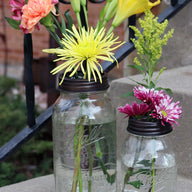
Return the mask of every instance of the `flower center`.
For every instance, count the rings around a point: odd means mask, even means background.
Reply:
[[[165,118],[167,115],[167,114],[163,109],[161,112]]]

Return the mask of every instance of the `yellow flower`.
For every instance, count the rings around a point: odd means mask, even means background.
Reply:
[[[116,14],[114,19],[112,23],[112,26],[110,30],[111,31],[116,27],[120,25],[121,22],[127,18],[133,15],[144,12],[147,9],[151,9],[152,7],[157,5],[160,4],[160,0],[157,0],[157,1],[153,3],[148,0],[118,0],[118,5]]]
[[[105,37],[105,28],[102,28],[97,34],[97,29],[90,28],[87,32],[83,27],[79,32],[73,24],[72,31],[68,30],[69,34],[64,34],[64,37],[61,42],[64,48],[50,49],[44,49],[43,52],[52,53],[56,53],[59,58],[54,61],[66,61],[61,64],[51,71],[51,73],[55,74],[65,69],[63,77],[60,83],[60,85],[63,81],[67,72],[71,72],[70,77],[74,75],[80,68],[83,73],[85,78],[87,77],[90,82],[91,77],[91,73],[96,81],[96,74],[97,74],[102,84],[101,74],[103,71],[102,67],[100,64],[100,60],[113,62],[115,59],[114,54],[112,51],[117,48],[123,44],[117,41],[118,37],[114,38],[113,33]],[[84,60],[86,63],[86,67],[83,66]],[[101,70],[98,69],[99,66]]]

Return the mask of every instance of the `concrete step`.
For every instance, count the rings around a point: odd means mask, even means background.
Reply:
[[[55,192],[54,187],[54,176],[52,175],[46,175],[48,176],[44,176],[32,179],[22,182],[15,184],[10,185],[5,187],[1,187],[0,190],[0,192]],[[180,176],[178,178],[178,187],[177,192],[189,192],[191,191],[192,181],[184,177]]]

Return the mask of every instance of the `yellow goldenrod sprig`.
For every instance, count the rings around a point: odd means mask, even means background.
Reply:
[[[168,39],[171,38],[174,30],[172,29],[165,33],[168,23],[167,19],[162,23],[158,23],[157,19],[149,10],[145,10],[145,17],[143,20],[139,18],[139,22],[143,30],[143,34],[134,26],[129,26],[134,30],[136,38],[133,38],[132,41],[134,44],[137,51],[137,55],[139,56],[134,58],[134,63],[137,65],[132,65],[130,66],[139,69],[142,74],[143,74],[145,82],[147,83],[148,87],[152,86],[154,87],[158,79],[160,74],[162,73],[165,68],[165,67],[162,68],[154,82],[152,80],[153,73],[155,67],[159,61],[162,54],[162,46],[167,44]]]

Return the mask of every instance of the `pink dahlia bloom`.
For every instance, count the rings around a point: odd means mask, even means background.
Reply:
[[[175,121],[181,117],[182,109],[179,105],[178,106],[179,102],[172,102],[173,98],[171,98],[167,95],[165,95],[164,98],[162,98],[158,104],[159,105],[155,105],[155,107],[154,111],[151,115],[152,117],[157,119],[161,119],[162,126],[163,124],[164,126],[164,122],[170,123],[172,126],[173,124],[174,123],[178,125],[180,125]]]
[[[144,103],[138,104],[135,102],[131,105],[127,104],[123,107],[122,106],[118,108],[118,109],[120,113],[124,113],[127,114],[124,118],[128,117],[129,116],[133,116],[131,117],[137,116],[144,115],[148,112],[151,111],[151,106],[147,105],[149,104]]]
[[[148,104],[154,104],[158,103],[160,99],[164,97],[164,95],[163,90],[159,91],[153,89],[149,89],[144,87],[140,85],[138,88],[136,86],[133,90],[134,94],[135,97],[144,102]]]
[[[25,33],[32,33],[34,29],[40,20],[45,17],[51,12],[54,12],[55,14],[55,9],[54,5],[59,2],[57,1],[59,0],[28,0],[28,4],[24,5],[22,9],[23,13],[22,17],[21,22],[20,28],[24,30]]]
[[[12,17],[13,19],[19,21],[21,20],[22,16],[22,8],[25,4],[25,0],[11,0],[9,3],[9,5],[13,8],[11,9]]]

